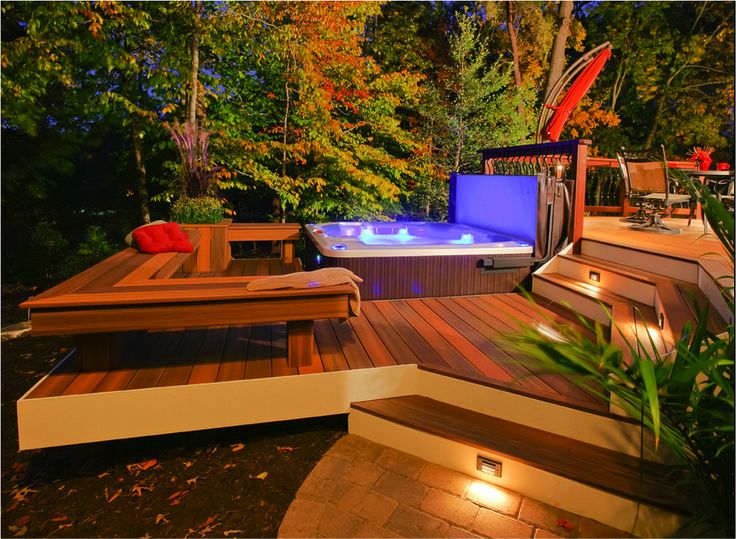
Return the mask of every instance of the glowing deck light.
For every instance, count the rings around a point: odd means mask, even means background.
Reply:
[[[332,250],[340,251],[344,251],[348,249],[348,246],[344,244],[338,244],[333,244],[331,247]]]
[[[459,241],[460,244],[472,244],[474,243],[474,239],[472,234],[470,233],[463,233]]]

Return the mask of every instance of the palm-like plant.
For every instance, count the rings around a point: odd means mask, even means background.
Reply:
[[[509,336],[512,345],[551,370],[568,376],[586,390],[613,401],[654,433],[655,443],[667,445],[677,459],[687,484],[677,485],[692,492],[694,515],[683,535],[692,536],[696,534],[734,537],[734,323],[716,336],[707,330],[707,310],[698,313],[694,327],[687,324],[674,350],[665,356],[658,354],[655,346],[646,346],[639,340],[628,343],[631,359],[625,363],[623,352],[608,342],[600,326],[590,327],[597,335],[593,342],[572,327],[549,320],[546,330],[527,325],[518,333]],[[733,266],[734,224],[733,217],[707,188],[683,175],[678,175],[681,184],[699,201],[716,235],[721,239]],[[732,284],[722,292],[732,311],[734,305]],[[612,331],[620,330],[612,323]]]

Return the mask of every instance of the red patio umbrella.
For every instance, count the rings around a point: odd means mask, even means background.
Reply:
[[[554,111],[547,122],[546,119],[550,114],[543,111],[540,121],[540,127],[546,121],[543,133],[545,140],[554,142],[558,141],[562,130],[569,116],[590,88],[611,55],[611,44],[607,42],[594,49],[582,57],[562,75],[551,92],[544,107]],[[565,84],[579,72],[578,75],[563,98],[557,106],[553,104]],[[599,53],[591,60],[595,53]]]

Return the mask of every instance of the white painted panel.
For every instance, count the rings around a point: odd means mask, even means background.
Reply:
[[[249,380],[107,392],[20,400],[18,404],[20,450],[126,438],[339,414],[347,412],[351,402],[415,393],[415,365],[400,366]]]

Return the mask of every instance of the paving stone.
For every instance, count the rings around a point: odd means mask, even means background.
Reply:
[[[317,529],[299,525],[286,527],[282,525],[278,531],[277,537],[282,538],[312,538],[318,536]]]
[[[530,523],[537,527],[543,528],[564,537],[573,537],[577,536],[581,517],[575,514],[547,504],[528,498],[523,498],[518,518],[522,521]],[[569,524],[570,529],[564,526],[565,523]]]
[[[356,452],[356,457],[362,458],[366,460],[375,462],[380,455],[386,447],[386,446],[368,440],[362,439],[365,440],[365,444],[359,447]],[[349,435],[352,436],[358,436],[354,435]]]
[[[327,454],[320,460],[310,473],[309,478],[332,479],[342,477],[343,472],[348,463],[344,460],[333,457]]]
[[[475,504],[471,502],[435,489],[431,489],[421,503],[420,509],[430,514],[438,517],[460,527],[469,528],[478,511],[479,507]]]
[[[354,537],[363,538],[396,538],[400,537],[400,536],[384,528],[375,526],[371,523],[366,521],[363,525],[359,528]]]
[[[403,537],[412,538],[428,538],[443,537],[449,526],[440,520],[419,511],[409,506],[401,504],[397,508],[391,515],[384,526],[387,529],[394,532]]]
[[[326,506],[324,513],[317,529],[318,533],[328,538],[340,538],[353,537],[361,527],[365,521],[359,517],[353,514],[338,508],[331,504]]]
[[[325,478],[318,476],[310,475],[302,485],[297,493],[297,497],[308,499],[319,502],[326,503],[328,502],[337,503],[351,487],[353,484],[340,478],[336,479]]]
[[[500,513],[484,508],[480,508],[472,527],[471,531],[485,537],[502,538],[531,538],[533,531],[532,526]]]
[[[470,477],[460,473],[435,464],[429,463],[422,471],[419,477],[419,481],[431,487],[458,495],[462,497],[473,480]]]
[[[399,504],[397,501],[360,485],[353,485],[345,494],[338,504],[339,508],[353,513],[367,520],[377,526],[382,526]]]
[[[451,526],[445,533],[445,538],[459,539],[470,538],[479,538],[479,536],[468,531],[464,529]]]
[[[534,536],[535,539],[561,539],[561,536],[555,534],[549,531],[545,530],[541,528],[537,528],[535,531]]]
[[[609,526],[597,521],[585,517],[581,517],[579,528],[579,537],[584,538],[617,538],[632,537],[629,533],[623,531]]]
[[[417,508],[429,490],[429,488],[422,484],[403,476],[387,470],[383,474],[376,482],[373,486],[373,490],[390,497],[400,502]]]
[[[375,482],[384,471],[384,469],[375,463],[361,459],[357,459],[347,464],[342,473],[342,478],[353,483],[364,486],[370,486]]]
[[[386,447],[376,460],[377,464],[385,469],[390,470],[398,474],[414,479],[418,477],[426,465],[425,461],[419,458],[397,450],[392,448]]]
[[[290,505],[280,527],[294,532],[298,529],[308,528],[314,530],[318,528],[321,519],[326,509],[326,504],[306,499],[296,498]]]
[[[474,480],[470,485],[465,494],[465,498],[477,504],[511,516],[518,515],[521,504],[522,496],[516,493],[482,481]]]
[[[330,449],[327,454],[329,456],[350,462],[354,460],[355,456],[370,442],[364,438],[358,436],[347,434],[338,440]]]

